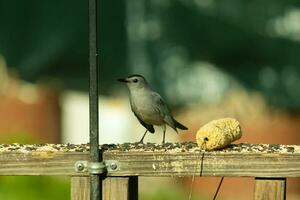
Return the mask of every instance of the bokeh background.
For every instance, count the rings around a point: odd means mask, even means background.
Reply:
[[[300,2],[295,0],[250,1],[236,0],[163,0],[103,0],[98,4],[100,84],[100,143],[137,142],[144,130],[130,111],[126,88],[115,80],[133,73],[143,74],[154,88],[166,99],[177,119],[190,128],[178,135],[168,128],[167,140],[171,142],[195,141],[194,133],[204,124],[211,120],[223,117],[236,117],[241,123],[244,135],[239,142],[256,143],[300,144],[300,23]],[[0,0],[0,143],[84,143],[88,142],[88,9],[87,0],[38,1]],[[23,200],[25,195],[28,200],[46,199],[69,200],[69,180],[65,177],[0,177],[0,199]],[[141,178],[139,195],[141,200],[166,200],[187,199],[191,187],[189,178]],[[219,195],[219,199],[252,199],[254,179],[248,178],[225,178]],[[196,178],[193,188],[193,199],[212,199],[220,178],[202,178]],[[287,184],[288,200],[300,199],[300,180],[295,178],[289,178]],[[145,137],[145,142],[160,142],[162,136],[158,127],[156,134]]]

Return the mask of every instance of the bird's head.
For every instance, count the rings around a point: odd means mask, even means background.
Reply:
[[[142,75],[134,74],[135,75],[131,75],[126,78],[122,78],[117,80],[124,83],[128,86],[128,87],[130,91],[135,90],[133,89],[138,89],[148,87],[148,84],[146,80]]]

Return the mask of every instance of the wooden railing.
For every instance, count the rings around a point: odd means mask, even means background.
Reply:
[[[103,158],[107,165],[107,173],[103,175],[103,199],[108,200],[133,200],[138,199],[138,176],[173,176],[181,177],[190,176],[214,176],[255,177],[255,191],[253,196],[255,200],[281,200],[285,199],[286,191],[286,177],[300,177],[300,145],[294,145],[245,144],[233,145],[223,150],[207,152],[199,149],[195,143],[171,143],[162,145],[150,144],[128,144],[118,145],[102,145],[103,154]],[[89,145],[83,145],[60,144],[28,145],[12,144],[10,145],[0,145],[0,175],[62,175],[71,177],[71,192],[72,200],[88,200],[90,195],[89,190],[89,172],[84,168],[76,168],[76,165],[89,162]]]

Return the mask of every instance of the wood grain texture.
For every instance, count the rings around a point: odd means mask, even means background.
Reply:
[[[286,200],[286,178],[282,178],[274,179],[276,178],[271,179],[265,178],[256,178],[255,181],[255,185],[254,200]]]
[[[71,200],[86,200],[90,199],[90,178],[88,177],[71,177]]]
[[[138,178],[136,177],[107,177],[103,182],[103,200],[137,200],[138,198]]]
[[[230,176],[263,177],[300,177],[300,147],[295,145],[293,147],[281,145],[279,149],[284,149],[284,151],[279,150],[274,151],[267,149],[262,151],[253,151],[250,149],[258,149],[263,147],[259,145],[251,145],[248,150],[241,150],[229,149],[218,151],[205,152],[197,151],[194,149],[183,151],[183,149],[177,148],[168,149],[167,147],[161,147],[158,151],[155,146],[151,150],[143,148],[134,148],[130,150],[114,149],[104,151],[103,160],[116,160],[118,163],[118,169],[108,172],[108,176],[178,176],[180,177],[185,176],[200,175],[201,171],[203,176]],[[1,151],[1,144],[0,147],[0,175],[56,175],[79,176],[89,176],[88,172],[75,172],[74,163],[79,160],[89,160],[89,152],[86,150],[82,150],[81,146],[71,145],[72,150],[61,148],[50,149],[43,146],[33,150],[24,145],[21,150],[16,148]],[[25,151],[24,149],[30,149]]]
[[[74,165],[77,160],[89,160],[89,156],[88,152],[53,152],[45,151],[24,153],[11,151],[12,152],[0,152],[0,175],[56,175],[79,176],[88,176],[87,172],[83,173],[79,173],[75,172],[75,168]]]
[[[103,180],[103,188],[102,192],[103,196],[103,200],[137,200],[138,198],[138,177],[107,177],[107,178]],[[90,197],[90,177],[71,177],[71,200],[88,200]]]
[[[169,153],[165,152],[163,153],[155,152],[151,153],[139,152],[137,153],[118,152],[114,153],[108,153],[104,154],[104,160],[119,160],[119,169],[108,174],[110,176],[128,176],[132,175],[141,176],[185,176],[200,175],[200,171],[203,176],[216,176],[261,177],[300,177],[300,155],[290,154],[242,153],[232,153],[228,152],[224,153],[216,152],[207,152],[205,153],[202,161],[201,162],[202,155],[198,153]]]

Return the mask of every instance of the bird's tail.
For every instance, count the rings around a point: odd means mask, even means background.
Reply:
[[[182,130],[186,130],[189,129],[174,119],[175,127],[180,129]]]

